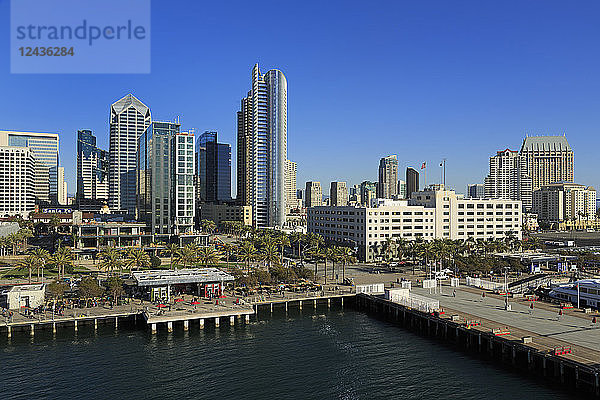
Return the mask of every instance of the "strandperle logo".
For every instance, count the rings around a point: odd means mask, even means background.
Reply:
[[[141,40],[146,39],[146,27],[139,25],[134,25],[131,20],[128,20],[126,25],[118,26],[102,26],[91,25],[84,19],[80,25],[75,27],[67,26],[52,26],[38,25],[16,26],[16,40],[71,40],[76,39],[86,41],[90,46],[96,41],[100,39],[113,40]]]
[[[11,73],[150,73],[150,0],[11,0]]]

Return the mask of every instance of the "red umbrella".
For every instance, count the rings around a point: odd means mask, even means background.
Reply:
[[[592,322],[594,325],[597,321],[596,317],[594,316],[592,320]]]
[[[199,301],[192,301],[191,304],[194,305],[201,304]]]
[[[157,307],[162,308],[167,307],[167,305],[163,304],[158,304]]]
[[[562,316],[563,314],[562,308],[560,311],[559,309],[559,315]]]
[[[175,299],[175,302],[183,302],[183,299]]]

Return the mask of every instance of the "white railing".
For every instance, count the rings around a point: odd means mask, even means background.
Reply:
[[[411,293],[409,297],[400,298],[395,302],[402,305],[425,312],[432,312],[440,309],[439,302],[440,301],[429,298]]]
[[[480,278],[478,278],[466,277],[466,285],[475,287],[487,290],[500,290],[504,288],[504,284],[502,283],[493,282],[484,280]]]

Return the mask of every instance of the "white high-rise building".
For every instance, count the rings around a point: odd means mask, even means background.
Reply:
[[[262,74],[257,63],[252,70],[252,87],[247,96],[242,100],[241,111],[237,113],[238,125],[238,202],[244,205],[252,205],[253,225],[257,227],[280,226],[285,223],[286,211],[285,165],[287,158],[287,82],[283,72],[274,69]]]
[[[532,211],[537,214],[540,221],[549,222],[578,221],[596,220],[596,191],[593,187],[567,182],[561,182],[547,185],[533,192],[533,204]]]
[[[139,136],[144,133],[151,122],[150,109],[130,93],[110,106],[109,174],[109,205],[112,210],[125,210],[130,213],[135,213],[136,207],[136,160],[138,141]]]
[[[308,181],[310,182],[306,182],[305,195],[305,208],[319,206],[323,205],[322,188],[320,182],[312,181]]]
[[[67,205],[67,183],[65,180],[64,171],[64,167],[57,167],[57,184],[58,190],[56,200],[57,205]]]
[[[35,209],[34,180],[36,162],[34,158],[32,149],[25,147],[18,147],[8,146],[6,147],[0,147],[0,216],[4,217],[9,216],[20,215],[24,217],[30,212]]]
[[[485,179],[485,198],[518,200],[522,201],[524,210],[531,210],[532,200],[532,180],[527,171],[526,158],[515,151],[507,149],[502,151],[498,151],[496,156],[490,157],[490,170],[489,174]]]
[[[335,206],[344,206],[348,205],[348,191],[346,182],[334,182],[336,181],[330,183],[330,205]]]
[[[397,194],[398,186],[398,160],[396,155],[390,155],[392,156],[385,157],[380,160],[378,173],[377,198],[391,198]]]
[[[35,159],[34,188],[34,192],[37,202],[43,204],[52,201],[56,202],[58,191],[58,183],[57,170],[59,163],[59,135],[55,133],[25,132],[14,131],[0,131],[0,146],[7,146],[26,147],[32,149],[32,154]]]
[[[296,190],[297,190],[297,163],[286,159],[286,174],[285,172],[286,180],[286,201],[287,215],[293,210],[299,208]]]

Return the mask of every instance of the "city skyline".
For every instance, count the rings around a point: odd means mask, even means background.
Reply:
[[[353,34],[347,24],[360,20],[351,7],[342,8],[337,31],[327,34],[327,25],[319,27],[307,38],[295,37],[284,28],[268,47],[243,49],[234,43],[234,36],[249,25],[233,26],[256,11],[241,6],[219,31],[229,33],[219,44],[239,51],[233,61],[205,40],[200,43],[217,56],[199,72],[178,64],[176,72],[161,60],[155,58],[151,75],[60,75],[47,79],[43,76],[2,75],[0,83],[12,96],[0,101],[5,111],[0,119],[1,129],[61,133],[60,153],[71,195],[76,187],[76,132],[88,128],[97,135],[99,148],[109,149],[106,106],[130,92],[150,107],[158,120],[175,120],[178,116],[182,124],[197,131],[218,130],[222,141],[236,147],[235,112],[247,90],[247,70],[255,63],[284,71],[290,85],[288,158],[298,162],[298,187],[308,180],[327,182],[341,180],[353,184],[377,179],[377,161],[389,154],[398,154],[400,170],[428,162],[427,183],[439,182],[438,161],[447,157],[447,185],[463,193],[467,183],[483,182],[490,156],[503,149],[519,150],[524,135],[566,135],[576,155],[574,181],[599,187],[600,179],[594,176],[595,164],[591,152],[582,152],[600,142],[595,134],[600,122],[595,114],[597,85],[594,72],[598,56],[583,50],[593,43],[587,32],[594,27],[591,17],[599,6],[592,4],[571,9],[547,2],[543,8],[519,5],[518,16],[510,3],[476,9],[440,4],[435,13],[421,5],[396,5],[385,14],[380,10],[365,10],[360,19],[364,28]],[[177,37],[191,32],[183,25],[164,35],[160,18],[152,21],[159,34],[153,36],[153,54],[159,53]],[[381,65],[388,80],[385,89],[355,82],[356,72]],[[356,54],[368,56],[369,62],[342,57],[344,39],[356,42]],[[371,98],[357,107],[349,101],[353,89]],[[317,20],[329,18],[338,9],[333,3],[326,5]],[[384,29],[385,22],[395,15],[403,15],[403,24]],[[336,72],[334,78],[323,81],[315,78],[325,68]],[[156,2],[153,15],[170,14],[175,11]],[[443,36],[450,29],[463,40],[456,44]],[[253,28],[256,35],[283,27],[279,21],[274,28]],[[303,43],[319,36],[325,43],[310,47]],[[208,11],[218,16],[226,10],[213,4]],[[357,142],[366,133],[377,137],[377,141]],[[446,22],[444,12],[459,16],[455,23]],[[514,18],[510,30],[501,20],[503,16]],[[296,10],[300,20],[310,11],[301,7]],[[388,54],[386,48],[402,51],[403,56]],[[232,180],[236,175],[236,162],[233,156]],[[195,35],[215,27],[209,23]],[[536,30],[528,26],[535,16]],[[8,60],[1,60],[0,65],[7,68]],[[424,45],[430,45],[431,51],[423,52]],[[0,12],[9,7],[2,2]],[[312,94],[319,88],[318,98]]]

